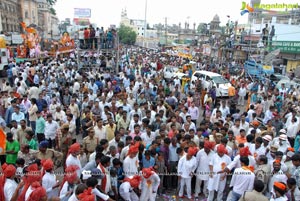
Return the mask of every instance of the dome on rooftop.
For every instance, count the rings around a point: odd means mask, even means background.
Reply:
[[[213,19],[213,20],[211,21],[220,22],[220,19],[218,15],[216,14]]]

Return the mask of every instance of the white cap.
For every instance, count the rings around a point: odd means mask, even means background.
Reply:
[[[282,133],[279,137],[280,140],[282,140],[286,141],[287,139],[287,135],[283,134]]]
[[[279,132],[279,133],[286,134],[286,130],[285,129],[281,129]]]

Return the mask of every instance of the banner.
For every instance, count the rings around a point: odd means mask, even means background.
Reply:
[[[77,18],[90,18],[91,16],[91,9],[89,8],[74,8],[74,17]]]
[[[84,26],[90,25],[90,23],[89,19],[81,18],[74,18],[73,21],[75,25],[79,25]]]

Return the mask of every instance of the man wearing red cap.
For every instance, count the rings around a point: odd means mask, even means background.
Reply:
[[[196,159],[194,155],[197,153],[198,149],[197,147],[191,147],[188,149],[188,153],[179,160],[178,167],[178,173],[180,180],[180,186],[179,197],[183,197],[184,186],[186,186],[187,190],[188,199],[190,199],[192,198],[191,191],[191,180],[195,170],[197,167],[197,163]]]
[[[241,149],[240,147],[239,153],[238,155],[234,157],[233,161],[229,164],[227,164],[227,168],[226,166],[225,171],[230,172],[233,168],[237,168],[241,167],[240,158],[241,157],[245,156],[249,158],[249,166],[255,167],[256,166],[256,162],[254,157],[250,155],[252,154],[251,153],[248,147],[242,147]]]
[[[144,200],[155,201],[157,193],[158,188],[160,183],[160,179],[158,175],[156,174],[152,168],[143,168],[142,171],[142,176],[143,174],[142,180],[141,191],[141,195],[140,200]]]
[[[199,194],[201,189],[202,180],[204,184],[202,193],[203,192],[206,198],[208,196],[207,187],[209,176],[207,173],[210,171],[209,166],[209,161],[211,161],[214,154],[213,150],[214,148],[214,144],[213,142],[205,141],[204,146],[204,148],[199,151],[196,156],[197,164],[196,179],[195,194],[195,198],[197,198]]]
[[[69,165],[65,170],[65,175],[63,180],[62,185],[60,192],[59,197],[61,200],[65,199],[69,197],[73,194],[73,191],[77,182],[79,178],[77,175],[76,171],[78,170],[78,166],[74,165]]]
[[[247,157],[241,157],[240,160],[240,162],[242,166],[241,168],[237,168],[235,169],[231,180],[230,187],[233,187],[231,194],[231,200],[234,201],[238,201],[241,197],[246,191],[251,191],[253,188],[255,177],[252,168],[249,167],[249,158]]]
[[[80,177],[81,173],[81,169],[82,169],[80,160],[76,157],[79,155],[80,151],[80,145],[79,143],[75,143],[70,146],[68,154],[69,154],[66,160],[66,167],[67,167],[71,165],[77,166],[78,167],[77,172],[78,177]]]
[[[134,191],[134,189],[138,188],[142,180],[140,176],[136,175],[135,176],[127,178],[124,179],[122,184],[121,184],[119,189],[120,195],[125,201],[139,201],[139,197],[137,195]]]
[[[53,169],[54,165],[52,160],[51,159],[47,159],[47,160],[42,161],[43,171],[44,169],[45,173],[42,179],[42,186],[46,189],[47,195],[48,198],[57,197],[58,195],[58,193],[57,188],[59,187],[59,183],[56,179],[56,175],[53,173]]]
[[[224,188],[225,190],[226,180],[226,173],[219,173],[217,172],[223,171],[226,167],[231,161],[230,157],[227,155],[227,151],[225,146],[223,144],[219,145],[217,149],[217,153],[215,153],[212,159],[209,164],[210,172],[208,183],[208,188],[207,188],[209,192],[208,201],[213,201],[214,199],[214,194],[216,190],[217,192],[217,200],[222,200],[223,194]]]
[[[3,174],[0,178],[0,200],[6,201],[10,201],[18,185],[17,184],[14,180],[13,178],[15,177],[16,168],[12,165],[3,164],[2,167]]]
[[[137,174],[138,172],[139,162],[137,156],[138,151],[139,147],[140,144],[136,142],[135,144],[130,146],[128,153],[128,155],[125,159],[123,163],[123,168],[125,176],[126,177],[132,176]]]

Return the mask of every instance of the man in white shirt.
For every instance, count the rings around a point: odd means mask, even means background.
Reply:
[[[141,135],[141,137],[143,141],[146,145],[146,146],[151,144],[152,142],[155,138],[155,132],[152,132],[152,125],[147,125],[146,130],[146,132],[143,132]]]
[[[225,169],[226,167],[231,161],[230,157],[225,153],[227,153],[226,148],[224,145],[219,145],[217,149],[217,153],[215,153],[212,159],[209,164],[210,172],[208,184],[208,189],[209,193],[208,197],[208,201],[213,201],[214,199],[214,194],[216,190],[217,192],[217,200],[222,200],[223,194],[224,188],[225,190],[226,180],[226,174],[224,173],[218,173],[221,171]]]
[[[19,106],[15,106],[15,112],[12,113],[11,121],[12,120],[13,120],[17,121],[18,125],[20,125],[20,121],[23,120],[25,120],[25,116],[23,112],[20,112],[20,108]]]
[[[247,191],[251,191],[253,188],[255,177],[254,173],[253,172],[252,173],[253,169],[249,168],[249,158],[247,157],[242,157],[241,156],[240,161],[242,167],[238,168],[236,168],[234,172],[231,180],[230,187],[233,187],[231,196],[231,200],[234,201],[238,201],[243,194]]]
[[[4,187],[0,187],[3,188],[4,197],[4,201],[10,201],[17,188],[18,184],[14,181],[15,174],[16,172],[16,168],[12,165],[3,164],[2,167],[4,180]],[[1,196],[2,198],[2,195]]]
[[[79,143],[75,143],[71,145],[69,149],[69,155],[66,160],[66,167],[67,167],[71,165],[77,166],[78,167],[76,171],[77,173],[78,178],[80,178],[82,166],[81,167],[81,163],[80,160],[76,157],[79,155],[80,149],[80,145]]]
[[[128,151],[128,155],[127,156],[123,162],[123,169],[125,177],[128,177],[136,175],[138,172],[139,162],[137,156],[137,155],[139,148],[140,143],[138,142],[134,143],[136,144],[130,146]]]
[[[45,138],[49,143],[49,148],[50,148],[54,147],[55,149],[55,142],[56,132],[59,127],[58,123],[57,122],[52,120],[52,115],[50,114],[47,115],[47,120],[45,124],[45,128],[44,135],[45,133]]]
[[[198,151],[197,147],[191,147],[188,149],[188,153],[179,160],[178,167],[178,174],[180,178],[180,186],[179,197],[183,197],[184,188],[186,185],[188,199],[192,199],[191,192],[191,180],[194,172],[197,167],[197,162],[195,157],[194,156],[197,152]]]
[[[50,200],[52,197],[56,197],[58,196],[58,192],[57,188],[59,187],[59,183],[56,179],[56,175],[53,173],[53,169],[54,165],[52,160],[50,159],[48,159],[42,162],[43,170],[45,170],[45,173],[42,179],[42,186],[46,189],[47,195],[47,196]]]
[[[214,155],[213,148],[213,142],[205,141],[204,146],[204,148],[199,151],[196,156],[197,164],[196,178],[195,195],[195,200],[197,199],[201,189],[201,186],[202,180],[204,184],[203,189],[203,193],[205,196],[206,197],[208,196],[207,187],[209,176],[207,173],[209,172],[209,163]]]
[[[155,201],[156,199],[157,191],[160,184],[160,179],[158,175],[151,169],[153,168],[143,168],[142,173],[141,193],[141,195],[140,200],[144,200]]]

